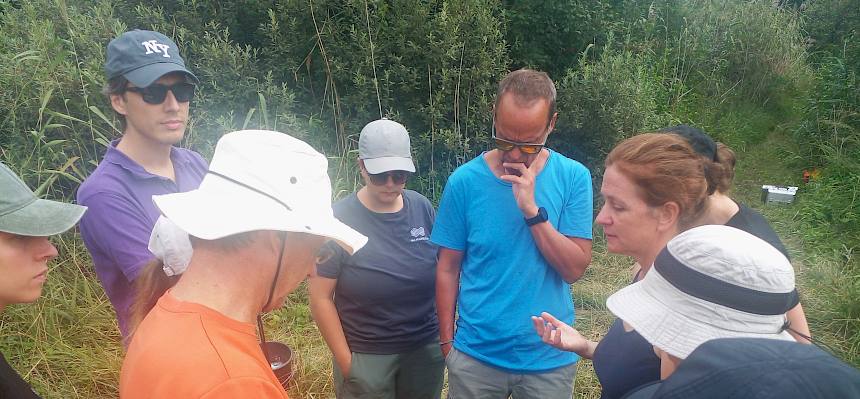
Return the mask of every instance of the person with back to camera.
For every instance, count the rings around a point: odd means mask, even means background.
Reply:
[[[122,366],[119,389],[121,398],[286,398],[287,394],[273,372],[271,362],[257,341],[254,323],[259,314],[277,309],[302,280],[315,273],[315,265],[332,254],[325,242],[330,239],[352,254],[366,243],[367,238],[337,220],[331,210],[331,185],[327,172],[327,159],[306,143],[282,133],[253,130],[228,133],[218,141],[210,167],[199,188],[188,192],[156,196],[152,199],[165,218],[189,236],[193,249],[188,266],[178,278],[168,279],[160,262],[153,262],[143,271],[136,286],[139,295],[135,302],[130,344]]]
[[[781,340],[762,338],[721,338],[707,341],[694,350],[667,379],[643,386],[627,395],[624,399],[678,399],[689,398],[704,399],[819,398],[860,398],[860,371],[854,368],[814,345],[808,345]]]
[[[700,129],[687,125],[679,125],[660,130],[662,132],[673,133],[685,138],[692,148],[707,160],[713,162],[723,170],[722,176],[716,183],[716,190],[710,195],[707,208],[702,217],[701,224],[717,224],[731,226],[748,232],[768,242],[790,259],[788,252],[776,233],[764,217],[753,209],[744,204],[738,202],[729,196],[733,183],[736,158],[734,151],[723,143],[716,142],[708,135]],[[788,320],[793,328],[789,331],[800,343],[811,343],[811,335],[802,304],[798,303],[796,307],[787,312]]]
[[[704,225],[684,232],[672,239],[657,257],[649,273],[640,281],[618,291],[607,299],[608,309],[649,342],[660,359],[662,380],[669,378],[697,348],[708,341],[724,338],[755,338],[786,341],[798,345],[788,330],[786,313],[799,302],[793,269],[788,259],[769,243],[744,231],[724,225]],[[798,370],[797,376],[788,375],[748,382],[743,386],[725,386],[725,397],[737,397],[748,391],[759,391],[773,384],[793,384],[804,378],[804,371]],[[555,345],[571,344],[563,326],[560,330],[545,329],[544,337]],[[677,392],[678,397],[698,397],[696,389],[690,389],[685,396]],[[799,391],[787,397],[807,397],[808,391]],[[727,351],[744,350],[739,347],[723,349]],[[738,363],[735,367],[746,367],[747,363]]]
[[[86,207],[47,200],[38,199],[25,183],[4,164],[0,162],[0,277],[0,314],[4,311],[7,305],[35,302],[40,296],[49,271],[48,262],[58,255],[57,249],[49,242],[49,237],[63,232],[73,227],[86,211]],[[0,352],[0,398],[38,399],[39,397],[30,386],[6,361],[5,357]]]
[[[404,126],[391,120],[381,119],[367,124],[360,133],[358,166],[365,185],[361,189],[333,205],[335,216],[370,239],[362,250],[351,256],[340,250],[329,262],[318,265],[317,276],[309,280],[310,302],[312,313],[333,355],[335,388],[338,398],[371,398],[426,399],[439,398],[443,384],[444,362],[438,343],[438,324],[434,307],[435,287],[436,246],[427,241],[432,231],[435,212],[429,200],[417,192],[404,189],[406,181],[415,170],[411,155],[409,135]]]

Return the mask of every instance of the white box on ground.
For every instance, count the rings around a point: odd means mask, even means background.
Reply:
[[[789,186],[762,185],[762,202],[792,203],[799,187]]]

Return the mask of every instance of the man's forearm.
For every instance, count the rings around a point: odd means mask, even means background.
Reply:
[[[591,241],[586,239],[568,237],[561,234],[548,222],[543,222],[530,227],[532,235],[541,253],[550,264],[562,277],[567,283],[573,283],[582,277],[591,260]]]
[[[453,339],[454,331],[454,321],[457,297],[459,286],[459,272],[453,273],[449,270],[444,270],[438,267],[436,279],[436,298],[437,314],[439,325],[440,342],[445,342]]]
[[[440,247],[437,263],[436,284],[436,304],[440,333],[440,342],[444,343],[453,340],[454,334],[454,324],[456,305],[459,288],[460,271],[463,252]],[[443,352],[447,353],[444,348]]]

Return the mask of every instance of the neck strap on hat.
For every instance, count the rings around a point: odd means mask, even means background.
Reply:
[[[218,177],[240,186],[247,189],[267,197],[275,201],[285,207],[288,211],[292,211],[291,207],[276,197],[261,190],[227,176],[217,172],[210,170],[207,173]]]
[[[761,315],[780,315],[795,307],[800,302],[796,289],[783,293],[764,292],[735,285],[707,275],[692,269],[674,257],[665,247],[654,261],[654,267],[660,275],[676,288],[689,295],[706,301],[749,313]]]
[[[266,309],[271,305],[281,270],[282,263],[285,247],[287,232],[282,232],[279,233],[281,243],[278,257],[274,276],[271,283],[267,300],[262,309]],[[210,170],[207,173],[218,177],[257,193],[267,197],[284,206],[288,211],[292,211],[291,207],[276,197],[254,187],[217,172]],[[265,342],[265,337],[261,317],[259,313],[257,319],[261,342]],[[266,358],[269,359],[269,354],[265,353]],[[264,353],[266,351],[264,346]]]

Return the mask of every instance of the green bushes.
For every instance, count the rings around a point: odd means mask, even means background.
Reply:
[[[608,151],[620,140],[640,132],[667,126],[671,123],[671,116],[667,108],[670,87],[664,81],[660,67],[651,53],[637,54],[625,49],[617,50],[611,47],[605,49],[595,62],[586,62],[584,56],[577,70],[570,70],[559,84],[559,125],[552,144],[567,153],[576,153],[590,165],[594,167],[600,164]]]

